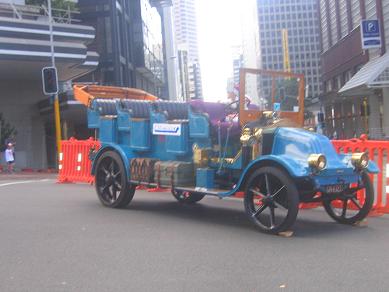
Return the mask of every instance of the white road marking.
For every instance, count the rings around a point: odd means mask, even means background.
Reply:
[[[42,179],[40,180],[33,180],[19,181],[6,183],[0,184],[0,187],[8,186],[10,185],[25,184],[29,183],[46,182],[51,180],[49,179]]]

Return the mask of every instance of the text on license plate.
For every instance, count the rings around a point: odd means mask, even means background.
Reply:
[[[341,184],[336,184],[338,185],[332,185],[326,186],[325,191],[326,189],[326,193],[338,193],[343,192],[344,188],[345,190],[345,185]]]

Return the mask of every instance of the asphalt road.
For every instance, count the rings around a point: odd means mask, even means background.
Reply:
[[[336,224],[321,210],[302,211],[294,228],[295,234],[291,239],[259,233],[246,218],[240,201],[206,198],[195,206],[183,206],[177,203],[169,193],[150,193],[138,191],[129,207],[123,210],[113,210],[101,206],[91,186],[72,184],[57,184],[52,180],[37,178],[27,181],[22,179],[16,180],[0,180],[0,291],[281,291],[389,291],[389,216],[370,218],[366,227],[353,227]]]

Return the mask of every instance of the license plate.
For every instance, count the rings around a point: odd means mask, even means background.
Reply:
[[[330,185],[325,187],[326,193],[340,193],[344,191],[345,187],[346,186],[342,184],[338,184],[336,185]]]

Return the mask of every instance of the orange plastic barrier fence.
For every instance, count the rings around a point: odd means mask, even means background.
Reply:
[[[332,142],[335,148],[338,153],[367,152],[369,153],[370,160],[375,161],[381,171],[378,174],[370,175],[375,191],[375,200],[372,214],[389,214],[389,141],[385,141],[367,140],[366,136],[362,135],[360,139],[342,140],[333,140]],[[90,138],[87,140],[77,140],[72,138],[67,141],[62,141],[62,153],[59,154],[59,171],[58,182],[62,183],[67,182],[80,182],[93,183],[94,178],[91,174],[91,162],[89,159],[89,154],[91,150],[100,148],[100,142]],[[322,203],[310,203],[306,204],[300,204],[300,208],[314,208],[320,206]],[[235,197],[241,198],[243,194],[240,191]]]
[[[59,155],[59,162],[58,169],[59,167],[58,181],[59,183],[72,182],[80,182],[93,183],[94,178],[91,174],[91,162],[89,159],[89,154],[91,150],[100,148],[100,142],[90,138],[87,140],[77,140],[74,138],[70,138],[69,140],[65,140],[61,141],[62,151]]]
[[[342,140],[333,140],[332,142],[335,148],[338,153],[368,152],[370,160],[374,161],[377,165],[380,171],[378,174],[370,175],[375,191],[375,201],[373,207],[373,214],[389,214],[389,157],[388,159],[389,151],[389,141],[367,140],[367,135],[362,135],[360,139]]]

